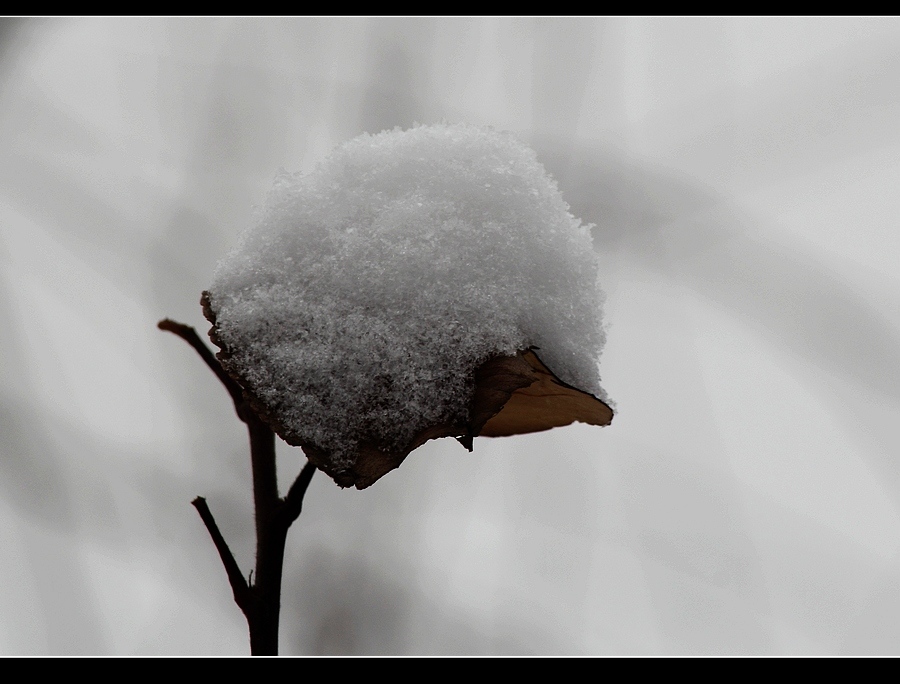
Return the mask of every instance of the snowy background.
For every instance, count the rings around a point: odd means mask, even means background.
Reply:
[[[303,514],[288,538],[281,643],[284,654],[900,654],[900,191],[900,19],[587,19],[5,20],[0,24],[0,559],[0,654],[240,654],[248,652],[245,621],[233,602],[223,569],[190,500],[204,494],[246,573],[251,566],[253,539],[246,437],[221,386],[185,343],[154,328],[166,315],[207,330],[197,302],[218,261],[248,222],[279,167],[307,171],[335,145],[361,132],[447,119],[512,130],[535,149],[577,216],[595,224],[611,326],[600,374],[619,411],[609,429],[576,426],[526,437],[478,441],[472,455],[450,439],[429,443],[369,490],[341,490],[320,473],[313,480]],[[279,451],[283,488],[302,466],[298,450]]]

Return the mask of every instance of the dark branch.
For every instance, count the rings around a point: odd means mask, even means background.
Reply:
[[[307,489],[313,476],[316,471],[316,467],[313,463],[308,461],[305,465],[292,485],[284,499],[284,507],[281,514],[285,516],[285,522],[288,527],[298,518],[302,510],[303,499]]]
[[[233,591],[235,602],[246,615],[249,608],[250,594],[249,586],[244,578],[236,561],[216,523],[204,497],[197,496],[191,503],[196,508],[212,539],[224,565]]]
[[[172,333],[182,338],[193,347],[226,388],[232,399],[239,417],[246,422],[242,408],[245,402],[240,385],[229,376],[211,351],[199,336],[194,328],[167,318],[158,323],[158,328]]]
[[[217,359],[192,327],[165,318],[157,324],[160,329],[178,335],[192,346],[227,389],[234,403],[238,417],[247,425],[250,441],[257,540],[256,569],[245,580],[203,497],[197,497],[192,503],[200,515],[218,551],[232,588],[235,601],[247,619],[250,633],[251,654],[256,655],[277,655],[281,589],[285,543],[288,529],[301,513],[303,498],[316,468],[310,461],[304,466],[284,499],[280,498],[277,485],[275,433],[253,410],[245,399],[240,385],[228,375]]]

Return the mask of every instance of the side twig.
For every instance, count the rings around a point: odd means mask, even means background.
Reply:
[[[282,513],[285,518],[285,522],[289,526],[298,518],[302,510],[303,499],[312,477],[316,471],[316,467],[311,462],[307,462],[283,500],[284,504],[282,508]]]
[[[240,385],[229,376],[213,353],[201,339],[194,328],[167,318],[156,324],[159,329],[170,332],[180,337],[193,347],[225,387],[232,399],[238,416],[242,421],[247,422],[244,412],[246,405]]]
[[[235,601],[244,613],[248,609],[250,596],[248,582],[244,578],[240,569],[232,553],[218,527],[204,497],[198,496],[191,502],[198,512],[214,543],[224,566],[233,591]]]

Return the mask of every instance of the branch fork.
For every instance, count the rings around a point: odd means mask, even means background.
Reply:
[[[246,580],[218,526],[204,497],[198,496],[191,502],[199,514],[219,554],[233,592],[235,602],[247,618],[253,655],[277,655],[281,586],[285,543],[288,530],[301,513],[303,499],[316,468],[311,462],[307,462],[283,498],[278,492],[275,452],[275,434],[251,408],[240,385],[230,377],[193,327],[166,318],[157,324],[159,329],[175,334],[192,346],[225,387],[232,399],[237,415],[247,426],[250,439],[257,541],[255,576],[253,571]]]

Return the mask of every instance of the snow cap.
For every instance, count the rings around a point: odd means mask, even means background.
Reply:
[[[532,350],[560,382],[605,400],[596,365],[604,342],[597,265],[588,226],[571,215],[556,186],[530,148],[512,135],[481,126],[438,124],[362,135],[341,145],[308,175],[280,173],[254,224],[218,266],[205,300],[224,367],[244,386],[259,411],[286,441],[305,446],[325,460],[332,477],[351,472],[361,448],[406,455],[428,428],[470,424],[476,369],[490,359]]]

